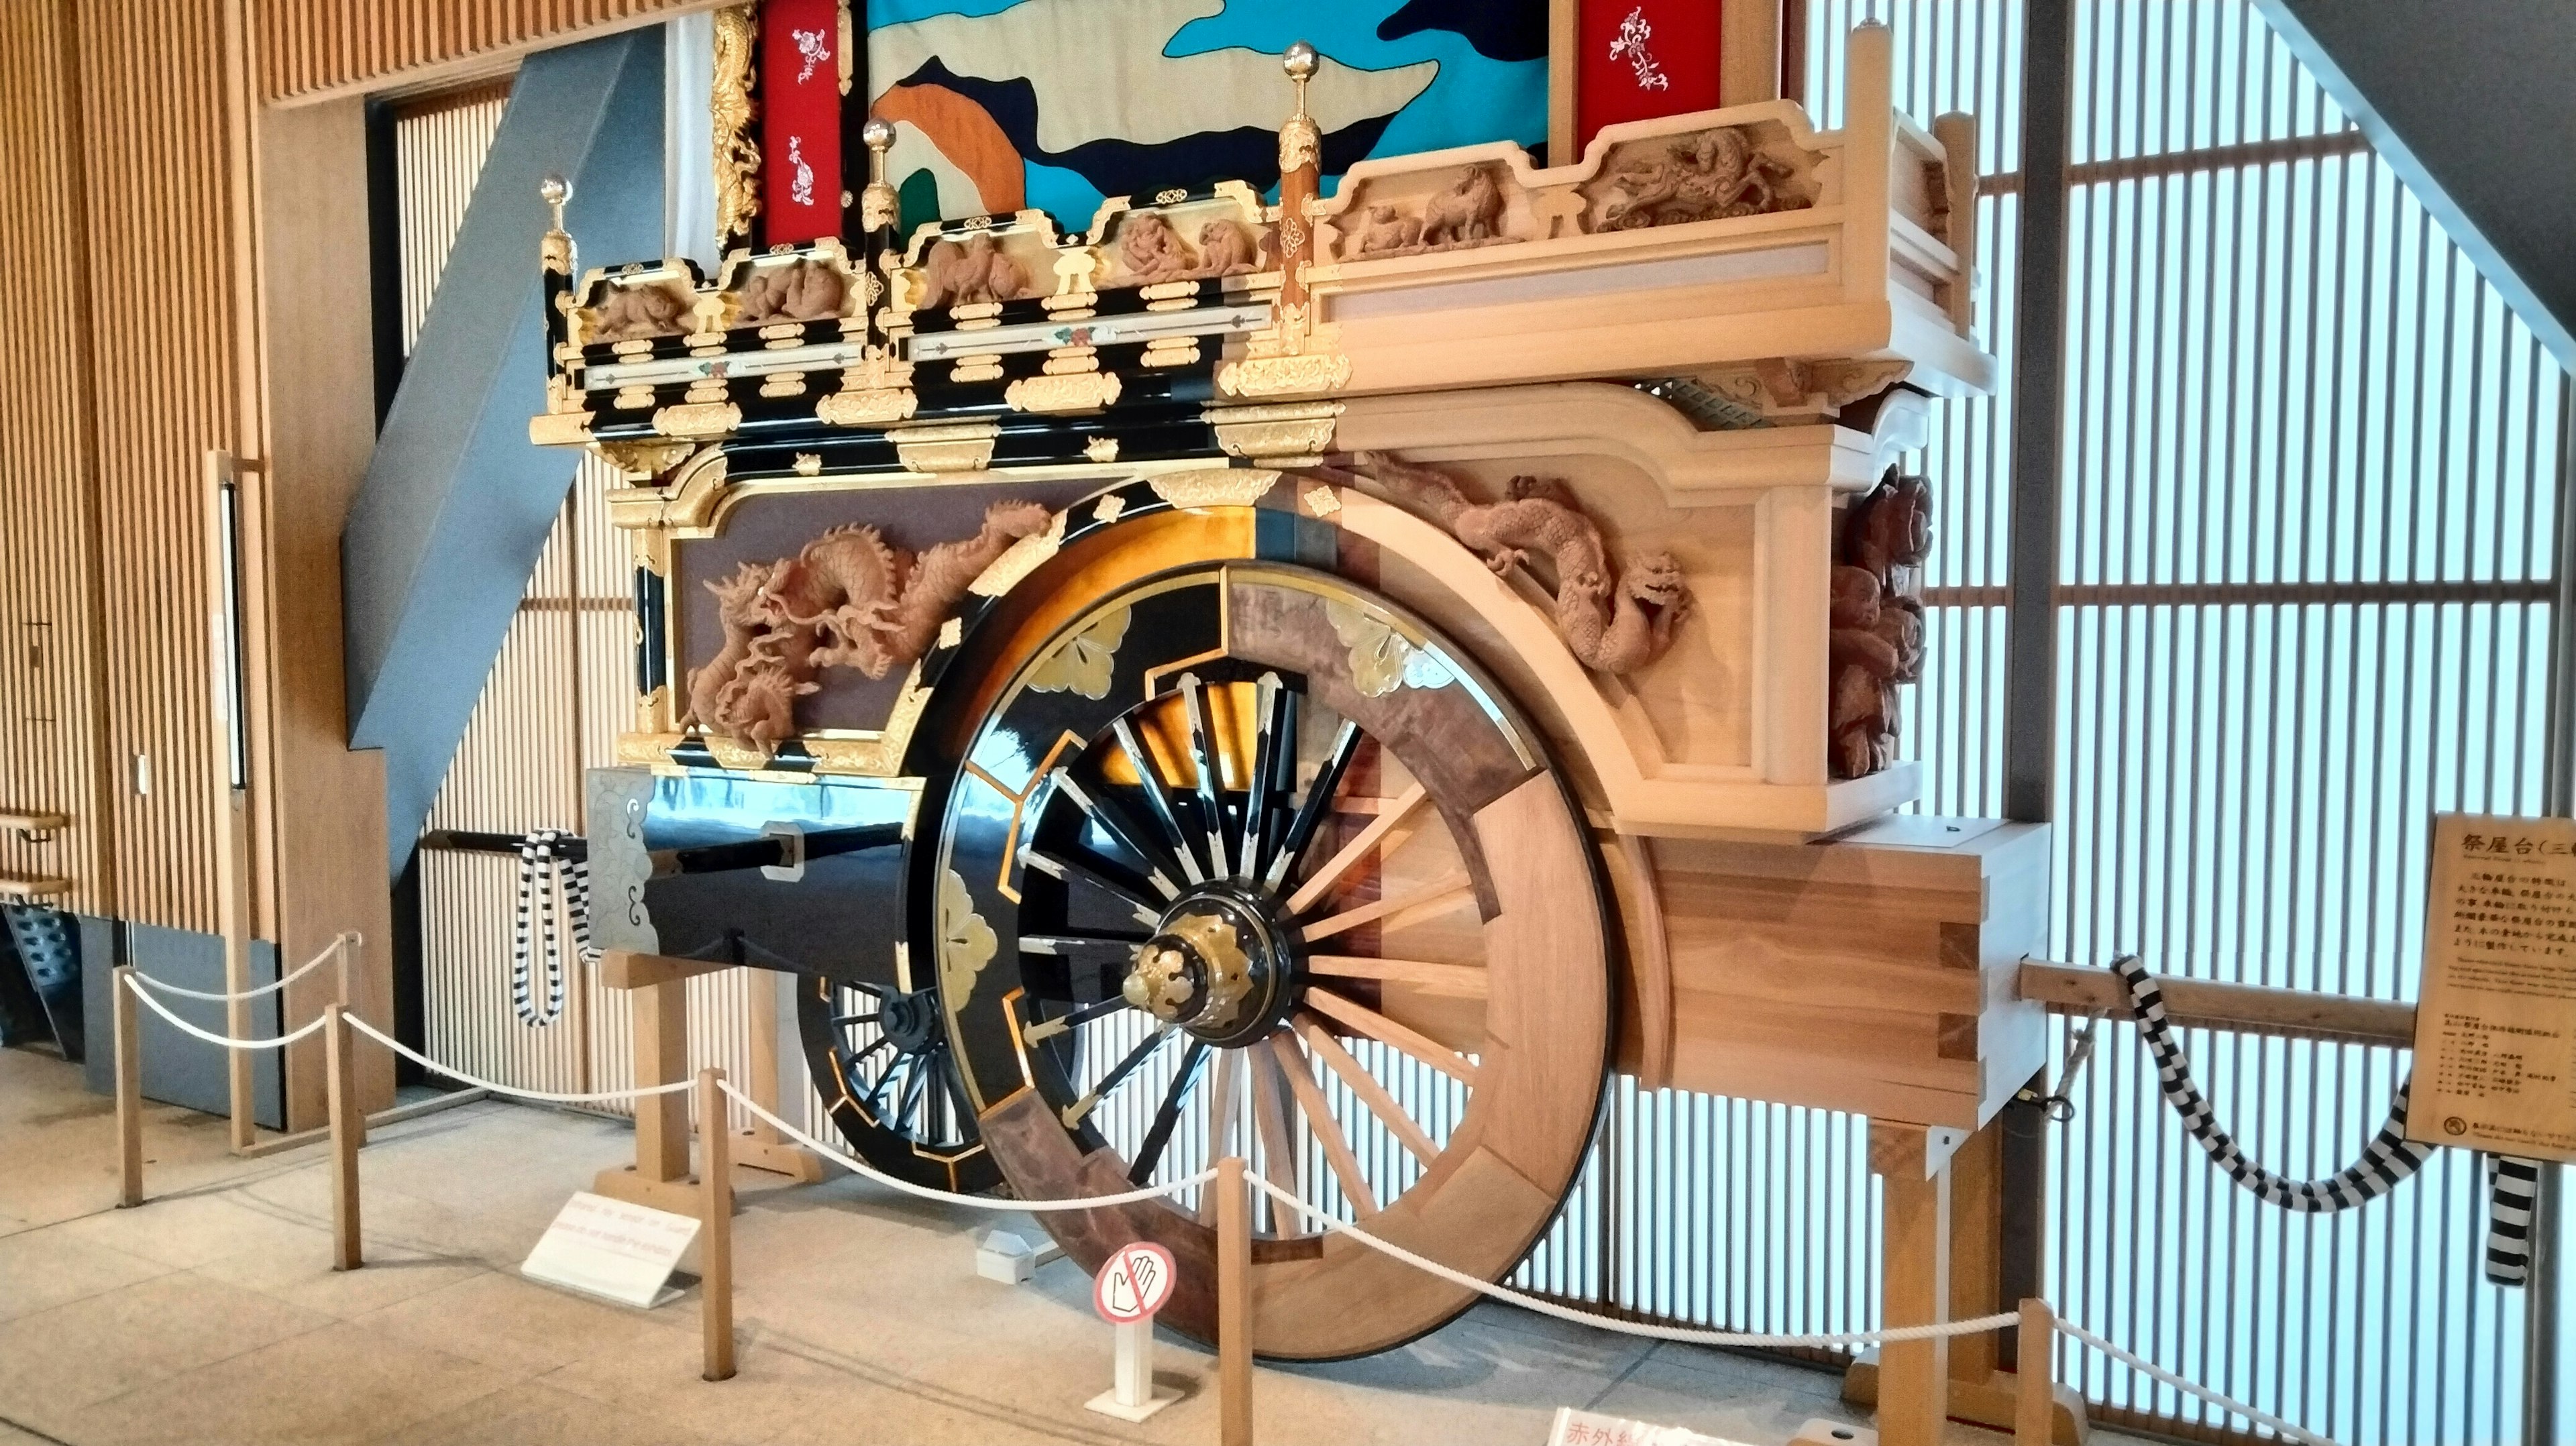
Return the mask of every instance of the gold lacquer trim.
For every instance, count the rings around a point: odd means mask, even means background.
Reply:
[[[1250,459],[1313,459],[1329,453],[1343,403],[1330,402],[1208,409],[1203,415],[1214,427],[1220,446],[1230,455]]]
[[[1069,692],[1094,700],[1106,698],[1111,689],[1117,652],[1130,625],[1133,608],[1122,606],[1105,613],[1069,638],[1028,675],[1027,688],[1037,692]]]
[[[666,407],[654,413],[653,422],[655,430],[667,436],[689,438],[726,436],[739,428],[741,420],[740,407],[730,402],[702,401]]]
[[[1317,352],[1265,357],[1251,357],[1227,363],[1218,373],[1218,388],[1228,395],[1250,397],[1321,393],[1339,390],[1348,385],[1353,367],[1348,356],[1335,352]]]
[[[714,25],[711,121],[719,237],[728,241],[748,236],[751,221],[760,208],[756,184],[762,158],[750,131],[754,112],[751,94],[755,30],[752,5],[738,5],[716,11]]]
[[[538,414],[530,419],[529,436],[532,444],[541,446],[584,445],[591,440],[589,430],[593,414],[587,411]]]
[[[816,415],[825,424],[837,426],[883,426],[907,420],[916,413],[918,402],[916,394],[908,388],[881,388],[862,391],[839,391],[825,397],[817,406]]]
[[[1115,402],[1122,388],[1116,373],[1084,372],[1026,377],[1013,381],[1004,394],[1007,402],[1014,410],[1037,413],[1060,413],[1098,410]]]
[[[887,434],[895,443],[901,464],[908,470],[925,473],[979,471],[988,468],[1001,429],[994,423],[968,423],[907,429]]]
[[[1401,636],[1392,625],[1362,605],[1329,598],[1323,601],[1324,612],[1338,639],[1346,646],[1354,685],[1364,696],[1379,697],[1405,686],[1428,689],[1445,687],[1455,676],[1442,657]]]

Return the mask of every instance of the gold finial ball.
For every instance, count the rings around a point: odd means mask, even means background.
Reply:
[[[1289,45],[1283,54],[1283,69],[1291,80],[1303,82],[1311,78],[1318,68],[1320,59],[1318,52],[1310,43],[1300,40]]]
[[[864,144],[872,150],[883,151],[890,149],[896,139],[896,129],[891,123],[881,118],[870,117],[862,126],[861,137]]]
[[[572,193],[572,188],[569,182],[559,174],[548,174],[540,183],[540,197],[550,205],[560,205],[568,201]]]

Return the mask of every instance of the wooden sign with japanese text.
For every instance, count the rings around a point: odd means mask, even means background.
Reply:
[[[2576,820],[2441,814],[2435,819],[2424,971],[2417,1015],[2413,1085],[2407,1131],[2410,1139],[2538,1159],[2576,1160]]]

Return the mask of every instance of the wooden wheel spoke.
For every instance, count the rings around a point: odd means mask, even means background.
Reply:
[[[1349,1028],[1392,1047],[1470,1087],[1476,1076],[1476,1065],[1435,1040],[1354,1000],[1320,989],[1310,988],[1306,995],[1306,1004]]]
[[[1052,774],[1055,788],[1069,797],[1084,814],[1147,865],[1147,883],[1165,900],[1176,898],[1181,890],[1165,870],[1171,861],[1168,849],[1150,842],[1115,801],[1106,797],[1095,798],[1072,774],[1069,766],[1059,766]]]
[[[1312,1073],[1312,1067],[1293,1034],[1282,1031],[1267,1041],[1301,1108],[1309,1128],[1324,1149],[1328,1165],[1361,1219],[1373,1216],[1380,1208],[1351,1146]]]
[[[1337,731],[1302,804],[1264,875],[1264,886],[1276,893],[1306,852],[1338,792],[1341,781],[1355,755],[1362,734],[1356,723],[1346,719]]]
[[[1112,1093],[1171,1036],[1172,1026],[1165,1025],[1141,1040],[1123,1057],[1082,1097],[1061,1111],[1061,1118],[1067,1128],[1075,1127],[1094,1110],[1105,1097]]]
[[[1346,1085],[1379,1122],[1423,1165],[1429,1166],[1439,1152],[1429,1137],[1383,1086],[1381,1082],[1352,1056],[1313,1015],[1300,1016],[1297,1026],[1316,1058],[1321,1059]]]
[[[1091,885],[1127,903],[1133,916],[1150,929],[1158,926],[1161,915],[1157,906],[1095,863],[1066,851],[1045,852],[1032,848],[1023,850],[1021,856],[1027,865],[1061,881],[1069,881],[1071,876],[1078,876]]]
[[[1227,875],[1231,858],[1224,812],[1220,754],[1216,746],[1204,682],[1194,673],[1185,673],[1180,680],[1197,778],[1198,799],[1204,812],[1203,823],[1213,878]]]
[[[1287,910],[1292,915],[1301,914],[1330,894],[1351,870],[1375,850],[1390,856],[1412,836],[1411,815],[1428,798],[1427,789],[1418,780],[1359,831],[1352,839],[1307,878],[1288,899]]]
[[[1274,1186],[1302,1200],[1301,1161],[1289,1121],[1298,1109],[1288,1087],[1286,1072],[1274,1053],[1256,1048],[1245,1050],[1252,1075],[1255,1122],[1262,1146],[1261,1174]],[[1273,1234],[1287,1234],[1297,1226],[1292,1213],[1272,1202]]]
[[[1276,815],[1284,806],[1288,790],[1293,785],[1295,696],[1274,672],[1264,672],[1258,683],[1258,725],[1254,765],[1249,776],[1237,878],[1248,880],[1259,878],[1266,864]],[[1290,776],[1283,781],[1283,760]]]
[[[1150,1180],[1169,1141],[1180,1121],[1186,1098],[1209,1050],[1206,1041],[1193,1039],[1132,1162],[1129,1175],[1132,1184],[1143,1185]]]
[[[1220,1050],[1208,1113],[1209,1135],[1206,1159],[1212,1163],[1228,1155],[1235,1116],[1243,1052],[1236,1050]],[[1203,1192],[1200,1215],[1201,1221],[1214,1221],[1214,1191]]]
[[[1453,871],[1405,892],[1370,902],[1313,923],[1301,925],[1303,935],[1310,941],[1338,934],[1363,924],[1418,911],[1433,912],[1472,895],[1472,879],[1463,871]]]
[[[1169,792],[1149,750],[1140,743],[1127,717],[1121,716],[1111,724],[1118,745],[1136,771],[1151,814],[1187,880],[1193,884],[1204,882],[1207,878]]]
[[[1484,997],[1488,990],[1488,970],[1477,966],[1405,959],[1335,955],[1309,955],[1304,962],[1311,973],[1337,977],[1370,979],[1418,985],[1440,993]]]

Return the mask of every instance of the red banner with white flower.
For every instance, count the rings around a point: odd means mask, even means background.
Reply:
[[[1579,57],[1576,70],[1577,154],[1606,125],[1718,107],[1721,0],[1581,0],[1577,28]]]
[[[759,8],[760,42],[759,100],[761,125],[763,238],[770,245],[799,243],[839,233],[842,219],[841,88],[843,38],[838,0],[768,0]]]

